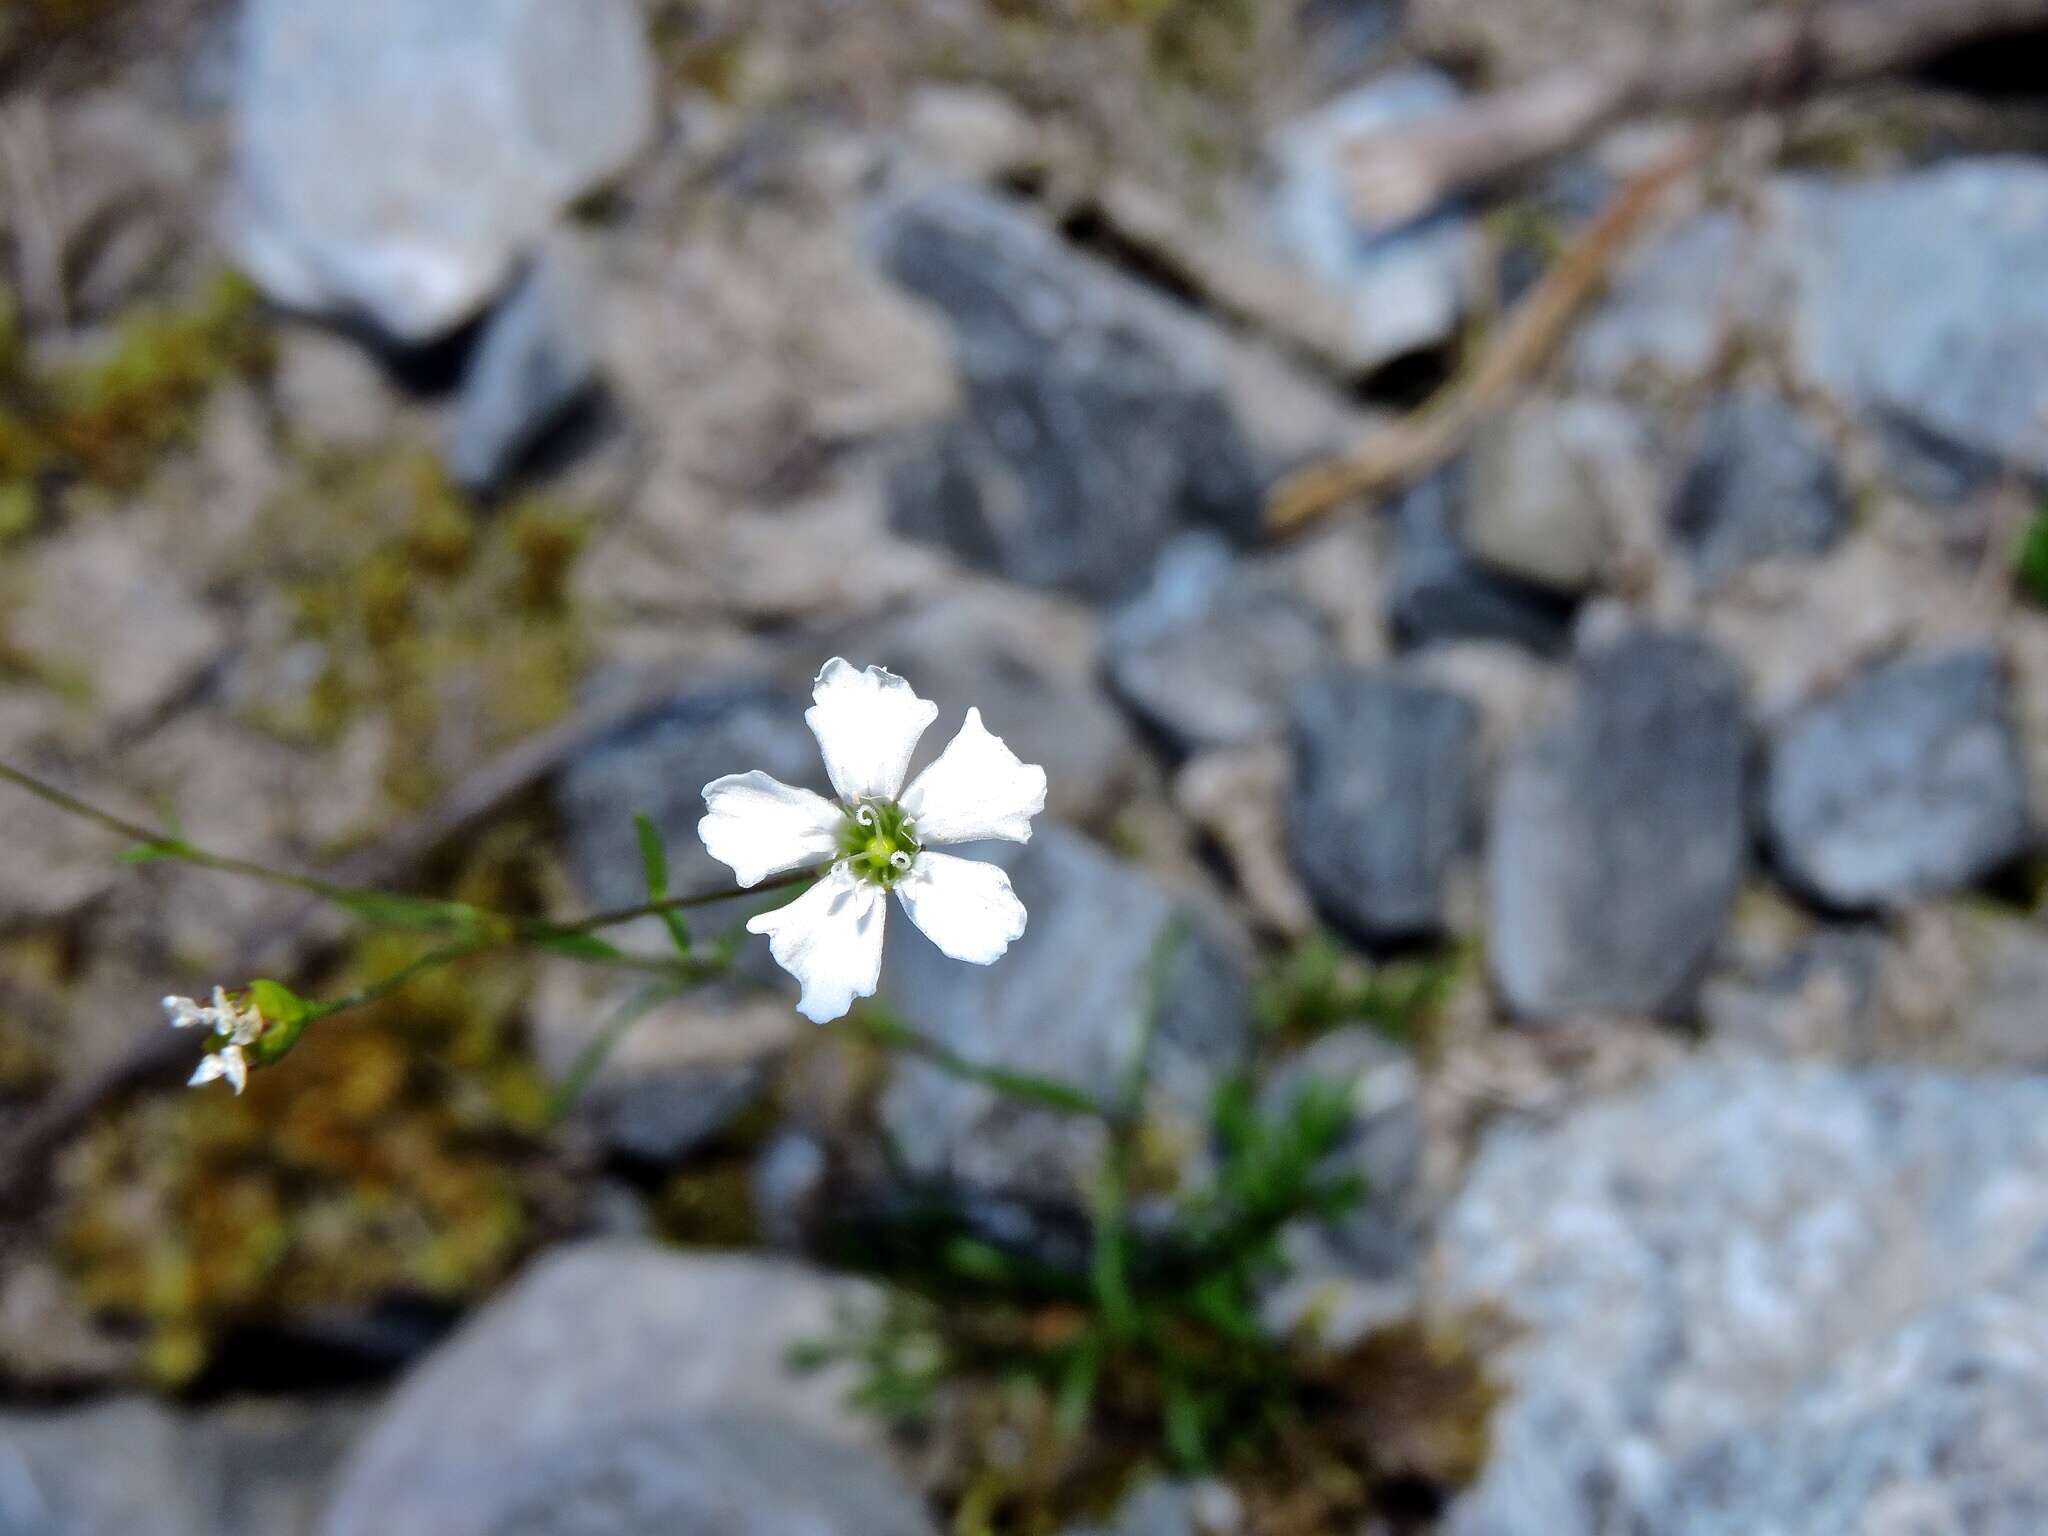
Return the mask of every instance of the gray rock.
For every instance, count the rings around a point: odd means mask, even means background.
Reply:
[[[1109,683],[1126,705],[1180,753],[1242,743],[1278,733],[1285,725],[1286,700],[1302,681],[1329,662],[1332,642],[1315,614],[1275,584],[1239,567],[1220,538],[1197,534],[1186,536],[1164,552],[1149,589],[1115,615],[1105,633],[1104,664]]]
[[[1896,1335],[1849,1354],[1820,1384],[1802,1393],[1770,1424],[1742,1432],[1686,1461],[1647,1521],[1650,1529],[1684,1536],[1751,1536],[1758,1532],[1798,1530],[1968,1532],[1975,1536],[2032,1536],[2048,1519],[2048,1335],[2037,1302],[1989,1293],[1970,1297],[1902,1327]]]
[[[712,1143],[763,1102],[769,1087],[766,1072],[756,1063],[723,1066],[708,1064],[693,1072],[637,1074],[598,1089],[587,1109],[597,1120],[606,1147],[626,1158],[653,1165],[675,1165]]]
[[[1690,1062],[1648,1089],[1582,1111],[1555,1128],[1508,1125],[1492,1133],[1442,1224],[1437,1256],[1448,1302],[1500,1304],[1527,1330],[1503,1362],[1510,1384],[1485,1473],[1446,1521],[1451,1536],[1546,1536],[1571,1530],[1678,1536],[1877,1530],[2017,1532],[2036,1529],[2048,1479],[2040,1432],[2044,1351],[2037,1335],[2048,1284],[2048,1081],[1812,1068],[1741,1058]]]
[[[1800,363],[1816,382],[1874,413],[1908,422],[1944,444],[2048,476],[2048,348],[2048,167],[2035,159],[1958,160],[1913,174],[1864,183],[1788,182],[1780,237],[1797,295],[1793,339]]]
[[[1459,533],[1471,554],[1499,573],[1566,594],[1583,594],[1596,585],[1606,570],[1615,541],[1616,518],[1598,456],[1612,451],[1613,417],[1596,402],[1579,400],[1568,406],[1528,402],[1489,422],[1476,434],[1470,452],[1470,497]]]
[[[328,1477],[362,1418],[354,1402],[295,1404],[253,1402],[188,1414],[143,1399],[118,1399],[82,1409],[0,1414],[0,1530],[8,1536],[310,1536]]]
[[[513,289],[489,316],[469,364],[442,452],[452,478],[472,492],[486,493],[500,486],[553,428],[592,391],[596,380],[593,299],[581,260],[558,241],[538,255]]]
[[[843,1373],[793,1374],[786,1359],[791,1345],[828,1334],[838,1311],[871,1295],[862,1285],[827,1279],[793,1265],[738,1257],[691,1257],[631,1243],[592,1243],[554,1252],[405,1380],[349,1459],[321,1528],[322,1536],[511,1536],[515,1532],[741,1531],[752,1526],[653,1523],[719,1509],[722,1486],[759,1491],[760,1477],[809,1458],[844,1475],[876,1522],[849,1531],[918,1531],[917,1524],[890,1524],[889,1479],[868,1423],[845,1412]],[[759,1459],[736,1455],[731,1440],[711,1423],[761,1425]],[[787,1511],[800,1511],[818,1490],[791,1475]]]
[[[2030,838],[2026,778],[2009,714],[2007,678],[1996,652],[1967,648],[1938,655],[1909,656],[1872,669],[1788,721],[1770,744],[1763,797],[1765,823],[1774,857],[1793,883],[1833,906],[1854,909],[1901,902],[1965,887],[2026,851]]]
[[[1083,825],[1106,820],[1127,800],[1141,772],[1143,750],[1128,720],[1098,687],[1100,625],[1092,611],[1045,596],[989,585],[957,593],[848,639],[844,654],[896,670],[939,707],[939,716],[913,763],[913,773],[938,754],[969,707],[979,708],[989,729],[1003,738],[1022,759],[1047,769],[1048,811]]]
[[[1732,324],[1783,339],[1794,374],[1864,415],[1953,489],[1968,484],[1968,465],[2010,464],[2037,475],[2048,474],[2048,436],[2039,427],[2048,406],[2048,281],[2048,165],[2022,158],[1958,159],[1903,175],[1859,182],[1790,176],[1771,184],[1753,221],[1714,211],[1691,222],[1629,264],[1610,304],[1583,329],[1574,347],[1573,370],[1581,379],[1610,384],[1643,374],[1694,379],[1709,370]]]
[[[871,239],[880,267],[898,284],[938,309],[950,325],[965,398],[965,413],[904,446],[891,475],[892,519],[898,530],[1018,582],[1093,598],[1124,596],[1141,584],[1157,552],[1184,526],[1204,526],[1249,537],[1269,472],[1223,394],[1224,343],[1190,317],[1060,242],[1021,211],[972,188],[938,186],[892,201],[873,220]]]
[[[1570,373],[1578,384],[1602,390],[1697,379],[1706,375],[1722,355],[1730,320],[1763,315],[1771,301],[1767,272],[1769,252],[1759,249],[1752,229],[1727,211],[1713,210],[1689,220],[1626,260],[1604,303],[1580,326],[1570,349]]]
[[[1827,444],[1792,408],[1776,395],[1747,391],[1721,397],[1708,412],[1696,450],[1673,505],[1670,529],[1701,579],[1713,584],[1754,562],[1772,558],[1819,555],[1833,546],[1847,526],[1851,509]]]
[[[654,69],[638,8],[623,0],[362,0],[339,6],[320,0],[252,0],[243,21],[236,103],[237,149],[229,234],[236,255],[273,299],[296,308],[365,317],[402,342],[436,339],[478,312],[570,204],[617,173],[647,140],[654,126]]]
[[[1148,1112],[1169,1124],[1204,1129],[1216,1083],[1240,1061],[1248,1030],[1248,995],[1234,963],[1202,926],[1151,880],[1056,824],[1043,824],[1029,845],[992,847],[985,854],[1005,867],[1030,915],[1030,928],[997,966],[974,967],[947,960],[905,922],[887,946],[880,998],[912,1026],[976,1063],[1050,1077],[1112,1103],[1133,1056],[1147,1007],[1154,953],[1170,926],[1181,933],[1165,979],[1152,1055]],[[1063,1203],[1086,1191],[1102,1146],[1098,1126],[1018,1103],[910,1057],[896,1063],[881,1101],[881,1119],[910,1175],[951,1182],[964,1190]]]
[[[137,1398],[51,1415],[11,1414],[0,1420],[0,1458],[10,1470],[0,1481],[0,1530],[23,1536],[130,1536],[137,1532],[198,1536],[205,1527],[198,1501],[184,1481],[180,1464],[180,1438],[176,1417],[159,1404]]]
[[[825,1441],[781,1422],[715,1412],[613,1429],[589,1435],[520,1469],[488,1536],[822,1536],[926,1536],[933,1529],[919,1502],[879,1458]]]
[[[1397,228],[1363,226],[1354,213],[1344,146],[1360,135],[1413,125],[1455,108],[1460,94],[1448,78],[1432,70],[1417,68],[1386,75],[1340,97],[1281,129],[1270,148],[1279,173],[1271,211],[1276,242],[1311,276],[1348,302],[1353,323],[1344,358],[1361,373],[1406,354],[1442,346],[1452,337],[1471,296],[1480,250],[1478,233],[1463,208],[1452,207]]]
[[[1568,647],[1575,605],[1569,597],[1495,573],[1473,558],[1456,533],[1467,478],[1462,466],[1454,466],[1431,477],[1402,496],[1394,511],[1395,538],[1388,613],[1397,641],[1412,648],[1463,640],[1506,640],[1545,656],[1561,654]]]
[[[1295,697],[1292,713],[1295,779],[1289,810],[1290,846],[1294,863],[1325,919],[1367,943],[1387,943],[1433,934],[1443,927],[1446,880],[1456,859],[1472,845],[1479,712],[1461,696],[1384,671],[1331,671],[1305,685]]]
[[[731,887],[731,871],[705,851],[695,831],[703,812],[702,787],[717,776],[758,768],[787,783],[832,794],[815,739],[804,720],[809,696],[793,689],[741,684],[686,694],[614,733],[573,760],[554,783],[554,801],[565,826],[570,863],[584,892],[599,907],[626,906],[645,897],[634,817],[644,813],[660,832],[668,857],[672,887],[678,894]],[[699,910],[691,922],[708,933],[721,932],[756,905],[745,898]]]
[[[1686,1010],[1730,908],[1746,861],[1745,772],[1747,729],[1737,673],[1716,649],[1691,637],[1638,631],[1583,661],[1576,707],[1567,719],[1528,738],[1513,754],[1497,786],[1489,877],[1489,955],[1507,1003],[1521,1016],[1548,1020],[1584,1011],[1669,1014]]]

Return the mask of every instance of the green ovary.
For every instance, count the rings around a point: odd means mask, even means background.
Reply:
[[[911,821],[893,801],[863,801],[848,812],[839,833],[840,854],[855,875],[888,889],[903,877],[922,849]]]

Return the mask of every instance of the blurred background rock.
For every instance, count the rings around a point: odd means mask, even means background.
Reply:
[[[1364,441],[1475,369],[1613,200],[1688,125],[1647,117],[1384,226],[1357,211],[1347,144],[1451,121],[1494,88],[1727,38],[1774,0],[888,0],[10,0],[0,12],[0,757],[220,850],[509,906],[573,909],[638,899],[633,815],[653,818],[683,891],[719,883],[694,834],[702,783],[729,770],[817,773],[801,708],[826,655],[897,667],[953,721],[970,705],[1050,778],[1049,821],[1007,860],[1033,926],[993,970],[949,966],[906,928],[883,981],[890,1014],[968,1059],[1106,1094],[1133,1049],[1159,935],[1179,931],[1133,1157],[1137,1223],[1228,1176],[1231,1095],[1282,1110],[1310,1079],[1343,1089],[1324,1169],[1366,1186],[1355,1210],[1289,1223],[1260,1313],[1277,1335],[1325,1329],[1332,1353],[1255,1455],[1207,1468],[1113,1440],[1044,1459],[999,1390],[951,1395],[918,1433],[847,1406],[858,1367],[792,1376],[785,1359],[875,1308],[931,1201],[1008,1259],[1083,1264],[1102,1132],[797,1017],[768,964],[647,1017],[559,1125],[549,1095],[617,1001],[609,981],[534,957],[473,964],[324,1028],[241,1099],[168,1090],[147,1062],[157,997],[262,969],[338,993],[411,953],[202,870],[119,866],[105,837],[0,789],[0,1288],[0,1533],[61,1536],[1018,1531],[1477,1536],[2047,1529],[2047,955],[2039,826],[2048,762],[2048,34],[2028,32],[1740,114],[1625,247],[1584,319],[1428,469],[1280,539],[1264,514],[1282,476]]]

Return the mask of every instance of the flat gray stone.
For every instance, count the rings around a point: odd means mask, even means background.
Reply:
[[[1831,905],[1854,910],[1960,890],[2025,852],[2031,838],[2024,767],[2010,718],[2007,679],[1998,654],[1986,648],[1901,658],[1868,671],[1788,721],[1770,743],[1763,796],[1764,819],[1774,857],[1794,884]]]
[[[1470,447],[1470,497],[1459,532],[1470,553],[1497,572],[1567,595],[1585,594],[1599,583],[1612,559],[1621,509],[1615,506],[1613,460],[1631,454],[1633,425],[1620,407],[1591,399],[1566,402],[1526,402],[1483,425]]]
[[[1221,538],[1188,534],[1165,552],[1147,590],[1115,614],[1105,632],[1104,669],[1111,686],[1128,707],[1176,751],[1190,754],[1211,747],[1241,744],[1282,732],[1287,700],[1298,685],[1331,661],[1332,642],[1318,616],[1279,586],[1235,562]]]
[[[477,494],[498,489],[574,406],[588,397],[596,382],[594,295],[581,259],[558,241],[541,252],[487,320],[467,369],[442,452],[450,474],[459,484]]]
[[[940,545],[964,561],[1018,582],[1093,599],[1124,597],[1141,585],[1161,547],[1185,527],[1210,527],[1244,539],[1255,530],[1270,469],[1223,393],[1229,346],[1202,322],[1065,245],[1021,210],[975,188],[937,185],[894,198],[873,218],[869,240],[884,274],[938,311],[950,328],[965,404],[963,414],[901,445],[891,476],[892,522],[905,535]]]
[[[1472,846],[1476,818],[1478,710],[1460,695],[1384,671],[1332,670],[1306,684],[1294,698],[1292,716],[1295,777],[1289,812],[1289,846],[1294,863],[1325,919],[1365,943],[1380,944],[1428,936],[1442,929],[1446,880],[1456,860]]]
[[[1733,323],[1752,334],[1783,338],[1786,361],[1799,379],[1863,413],[1924,479],[1927,471],[1953,495],[1996,464],[2048,476],[2048,344],[2048,166],[2030,158],[1962,158],[1910,173],[1858,181],[1789,175],[1769,185],[1752,219],[1717,210],[1696,218],[1628,263],[1609,303],[1583,328],[1572,349],[1572,373],[1590,384],[1697,379],[1711,369]]]
[[[8,1536],[311,1536],[330,1475],[364,1416],[353,1400],[294,1402],[255,1400],[190,1413],[142,1398],[118,1398],[84,1407],[49,1411],[18,1410],[0,1416],[0,1531]]]
[[[1860,183],[1798,179],[1787,184],[1781,244],[1796,287],[1794,342],[1800,362],[1816,381],[1879,417],[1906,422],[1939,440],[2041,476],[2048,471],[2048,238],[2048,165],[2016,158],[1951,161],[1913,174]]]
[[[1501,1362],[1511,1391],[1495,1418],[1493,1453],[1476,1487],[1452,1508],[1450,1536],[1553,1536],[1560,1532],[1629,1532],[1633,1536],[1728,1536],[1817,1531],[2032,1531],[2048,1491],[2041,1433],[2048,1348],[2039,1323],[2048,1294],[2048,1081],[1893,1071],[1848,1071],[1743,1057],[1689,1062],[1650,1087],[1579,1111],[1557,1126],[1503,1125],[1486,1139],[1465,1188],[1444,1214],[1436,1256],[1447,1302],[1502,1306],[1526,1331]]]
[[[1686,1011],[1731,906],[1746,860],[1745,777],[1748,735],[1739,680],[1733,666],[1716,648],[1689,636],[1640,631],[1588,657],[1579,668],[1577,704],[1567,719],[1533,734],[1514,750],[1496,789],[1489,874],[1489,957],[1504,996],[1517,1015],[1552,1020],[1582,1012],[1669,1014]]]
[[[714,1489],[721,1465],[741,1476],[731,1442],[711,1421],[764,1424],[764,1446],[747,1477],[815,1455],[834,1458],[820,1465],[861,1466],[860,1487],[869,1493],[887,1486],[886,1468],[876,1460],[874,1425],[843,1408],[847,1378],[838,1370],[799,1376],[787,1364],[791,1345],[829,1334],[837,1310],[871,1295],[858,1283],[830,1279],[792,1264],[735,1256],[690,1256],[632,1243],[593,1242],[556,1251],[534,1266],[404,1381],[344,1466],[320,1536],[511,1536],[517,1533],[746,1530],[752,1527],[648,1523],[717,1506]],[[885,1522],[848,1528],[862,1533],[920,1529]],[[619,1495],[606,1524],[601,1489],[607,1485]],[[786,1509],[801,1509],[805,1493],[792,1485]],[[672,1478],[660,1478],[655,1463],[672,1460]]]
[[[1393,509],[1394,546],[1387,614],[1397,643],[1412,648],[1469,640],[1504,640],[1546,657],[1560,654],[1568,648],[1576,604],[1573,598],[1492,570],[1475,558],[1458,534],[1469,476],[1463,464],[1452,464],[1404,494]]]
[[[570,204],[618,173],[649,139],[655,121],[654,68],[638,6],[619,0],[251,0],[242,22],[235,101],[236,154],[228,233],[236,257],[274,300],[294,308],[366,318],[400,342],[421,343],[445,334],[481,310]]]
[[[714,1412],[602,1431],[550,1453],[521,1469],[503,1498],[502,1511],[489,1536],[928,1536],[933,1527],[917,1499],[879,1459],[803,1432],[777,1420]]]
[[[1673,503],[1670,530],[1702,580],[1712,584],[1755,562],[1771,558],[1816,556],[1831,548],[1849,525],[1848,496],[1827,446],[1816,431],[1779,397],[1754,390],[1725,395],[1708,410],[1694,455]]]
[[[1149,1077],[1148,1111],[1184,1127],[1206,1128],[1214,1087],[1241,1060],[1249,1028],[1247,993],[1237,967],[1200,922],[1152,880],[1057,824],[1040,823],[1029,845],[996,845],[970,850],[1004,866],[1029,914],[1029,929],[998,964],[982,968],[948,960],[906,922],[892,925],[879,997],[907,1023],[975,1063],[1050,1077],[1112,1104],[1132,1059],[1150,998],[1148,979],[1156,948],[1171,924],[1183,932],[1167,971]],[[1019,1103],[906,1056],[895,1064],[880,1103],[881,1121],[911,1176],[948,1182],[970,1192],[1018,1195],[1042,1202],[1069,1202],[1087,1192],[1101,1147],[1100,1126]]]
[[[1270,209],[1274,242],[1318,282],[1348,304],[1353,324],[1343,354],[1350,366],[1363,373],[1401,356],[1442,346],[1452,337],[1470,299],[1478,266],[1478,233],[1463,207],[1453,206],[1406,225],[1373,228],[1354,214],[1345,168],[1345,145],[1359,135],[1408,127],[1456,108],[1460,93],[1449,78],[1433,70],[1415,67],[1381,76],[1286,125],[1275,136],[1270,150],[1279,174]]]

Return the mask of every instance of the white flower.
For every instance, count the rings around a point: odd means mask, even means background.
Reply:
[[[204,1027],[211,1029],[222,1043],[202,1059],[187,1083],[195,1087],[225,1077],[238,1096],[247,1085],[248,1067],[245,1051],[263,1035],[267,1022],[253,1004],[237,1004],[217,985],[210,1006],[189,998],[167,997],[161,1001],[173,1028]]]
[[[938,712],[902,678],[877,666],[859,672],[839,657],[820,670],[807,720],[817,738],[838,803],[756,771],[719,778],[703,788],[708,812],[697,828],[704,844],[747,888],[776,873],[830,862],[819,881],[795,901],[749,921],[748,931],[769,935],[771,954],[802,986],[798,1010],[817,1024],[836,1019],[878,986],[888,892],[893,891],[911,920],[950,958],[989,965],[1025,932],[1026,914],[1004,871],[993,865],[930,851],[932,845],[999,839],[1027,843],[1031,819],[1045,807],[1046,777],[1042,768],[1022,763],[970,708],[955,739],[907,790],[902,787],[915,746]]]

